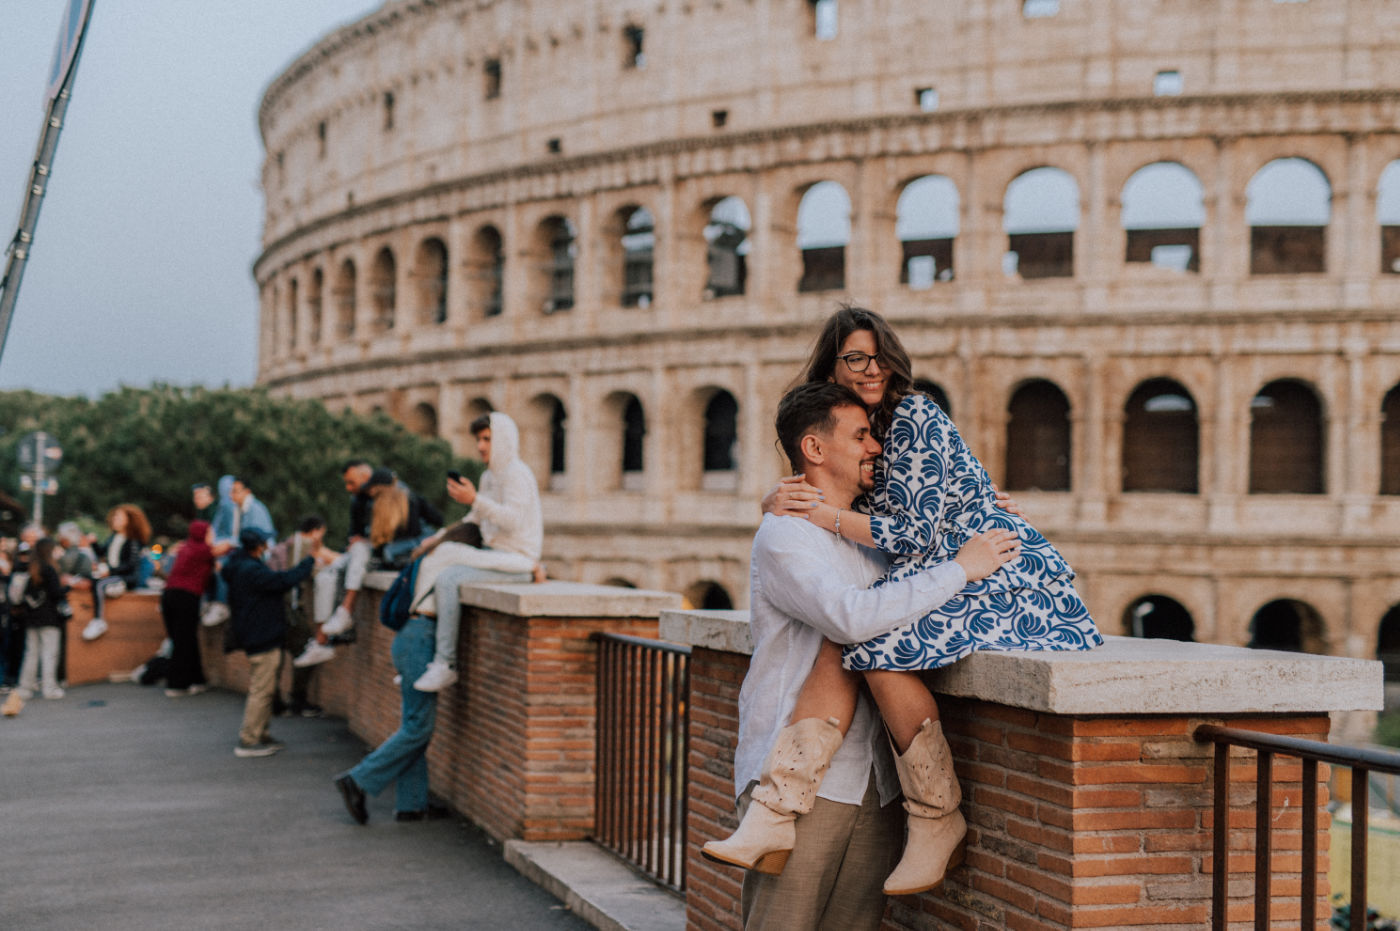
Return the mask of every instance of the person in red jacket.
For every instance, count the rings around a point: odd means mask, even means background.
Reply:
[[[191,522],[187,538],[179,546],[161,598],[161,610],[166,631],[172,643],[172,651],[165,695],[172,698],[197,694],[207,689],[201,661],[197,636],[200,601],[214,571],[215,559],[211,545],[212,531],[209,522],[197,520]]]

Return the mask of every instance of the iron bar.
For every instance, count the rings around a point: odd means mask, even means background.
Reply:
[[[1301,886],[1302,892],[1301,915],[1301,926],[1305,929],[1316,929],[1317,883],[1317,827],[1318,819],[1317,784],[1318,762],[1309,758],[1302,761],[1303,796],[1302,811],[1302,839]]]

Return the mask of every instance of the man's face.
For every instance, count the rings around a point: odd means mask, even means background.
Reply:
[[[235,503],[240,505],[244,503],[249,494],[249,489],[241,481],[235,481],[232,485],[230,491],[230,497]]]
[[[316,545],[321,544],[326,532],[326,528],[322,526],[303,535],[307,540]]]
[[[828,436],[818,436],[825,457],[824,468],[852,497],[871,490],[874,484],[874,465],[881,449],[879,442],[872,436],[867,415],[864,409],[851,405],[844,405],[834,410],[835,424]]]
[[[482,430],[476,437],[476,447],[480,458],[482,462],[488,465],[490,464],[491,450],[491,431],[489,427]]]
[[[357,494],[368,480],[372,471],[368,466],[353,466],[345,470],[343,477],[347,494]]]
[[[213,494],[207,486],[199,486],[193,490],[193,502],[196,509],[201,510],[210,506],[214,501]]]

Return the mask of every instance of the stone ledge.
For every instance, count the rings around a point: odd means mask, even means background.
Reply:
[[[931,687],[937,692],[1056,714],[1093,715],[1312,713],[1382,709],[1383,701],[1383,667],[1379,661],[1251,649],[1220,645],[1108,636],[1104,645],[1093,651],[1026,653],[984,651],[928,676]],[[659,633],[662,639],[734,653],[751,654],[752,646],[746,611],[670,611],[661,611]]]
[[[590,842],[530,842],[509,839],[504,846],[505,860],[523,875],[561,900],[575,913],[601,931],[684,931],[686,924],[685,903],[634,871],[618,859]]]
[[[678,593],[550,580],[542,583],[466,583],[459,588],[463,605],[521,617],[567,617],[608,618],[653,617],[664,610],[678,608],[683,601]],[[371,572],[366,575],[365,587],[382,591],[388,588],[396,574],[391,572]]]

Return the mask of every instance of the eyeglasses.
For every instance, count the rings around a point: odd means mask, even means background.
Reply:
[[[864,373],[868,368],[871,361],[875,361],[882,369],[886,365],[885,360],[877,355],[873,355],[858,351],[853,351],[837,356],[839,360],[843,361],[850,372],[854,374]]]

